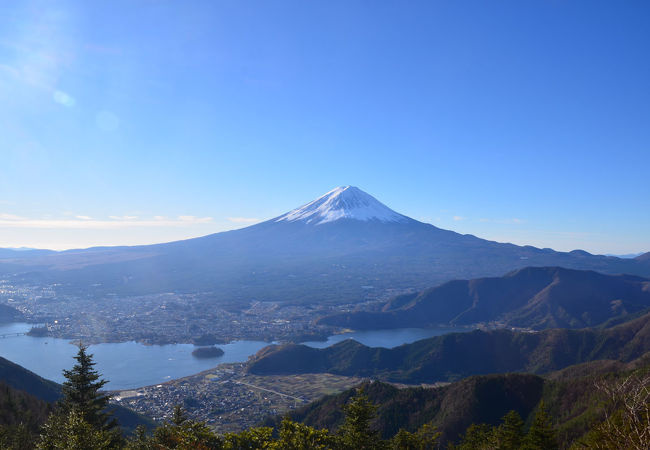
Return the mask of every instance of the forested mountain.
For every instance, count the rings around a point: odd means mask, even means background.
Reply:
[[[543,400],[557,434],[561,448],[565,448],[588,431],[594,424],[603,419],[602,403],[605,397],[596,385],[604,380],[614,382],[626,379],[634,369],[646,367],[648,362],[639,360],[629,365],[613,361],[599,361],[571,367],[543,376],[516,373],[474,376],[440,387],[418,387],[400,388],[381,382],[366,382],[359,387],[338,394],[327,396],[289,414],[290,418],[316,428],[325,428],[336,431],[344,419],[343,406],[361,389],[377,407],[377,413],[372,425],[385,439],[394,436],[401,427],[412,432],[428,422],[441,433],[441,444],[458,440],[471,424],[497,425],[509,411],[514,410],[529,424],[541,400]],[[266,424],[272,426],[279,425],[279,419],[268,418]]]
[[[35,398],[44,402],[51,403],[55,402],[61,398],[61,385],[49,380],[45,379],[26,369],[4,358],[0,357],[0,383],[3,383],[12,389],[21,391]],[[141,424],[152,425],[151,420],[128,409],[120,406],[110,407],[114,410],[114,414],[124,428],[130,430]]]
[[[367,347],[352,340],[347,340],[327,348],[319,349],[293,344],[269,346],[259,351],[249,365],[249,371],[258,374],[302,373],[328,373],[368,377],[410,383],[427,383],[455,380],[472,375],[519,371],[537,373],[544,373],[560,369],[574,364],[603,359],[630,361],[641,357],[650,350],[650,312],[639,318],[607,329],[590,328],[574,330],[568,329],[553,329],[536,332],[515,332],[506,329],[447,334],[407,344],[391,349]]]
[[[320,323],[342,326],[357,329],[373,329],[432,326],[442,324],[465,325],[483,322],[498,322],[503,325],[539,329],[560,327],[565,328],[579,328],[599,325],[609,320],[638,312],[650,307],[650,280],[636,276],[622,275],[607,275],[591,271],[574,270],[558,267],[526,267],[509,273],[501,277],[451,281],[416,294],[398,296],[385,305],[382,312],[355,312],[320,318]]]
[[[39,429],[52,411],[51,404],[24,391],[13,388],[4,382],[0,380],[0,448],[14,448],[27,449],[32,447],[34,436],[38,434]]]
[[[52,402],[57,400],[61,394],[61,389],[60,385],[52,381],[45,379],[30,371],[4,358],[0,357],[0,380],[13,388],[26,392],[46,402]]]
[[[371,290],[416,288],[423,289],[452,279],[496,276],[525,266],[556,266],[650,276],[650,260],[643,257],[631,259],[592,255],[583,251],[563,252],[489,241],[470,235],[463,235],[412,219],[393,211],[360,189],[348,186],[338,188],[303,206],[276,218],[245,228],[182,241],[147,246],[95,248],[52,253],[21,255],[0,260],[0,273],[19,283],[61,283],[56,289],[74,293],[109,293],[136,294],[162,292],[197,292],[214,291],[214,299],[244,300],[259,299],[278,301],[353,301],[362,298]]]
[[[361,388],[373,404],[379,405],[374,426],[385,439],[395,435],[401,427],[413,432],[426,423],[432,423],[436,429],[442,432],[444,441],[455,440],[471,423],[483,423],[496,424],[509,410],[515,410],[523,417],[527,417],[533,410],[541,398],[545,380],[538,376],[525,374],[509,374],[505,375],[476,376],[441,388],[421,387],[399,388],[383,382],[364,383],[360,387],[320,399],[290,414],[292,419],[317,428],[338,429],[344,418],[343,407]],[[280,422],[276,420],[267,420],[268,425]]]

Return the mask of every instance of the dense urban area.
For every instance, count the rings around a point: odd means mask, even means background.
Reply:
[[[7,280],[0,280],[0,303],[13,307],[22,313],[24,320],[37,325],[32,332],[50,336],[82,341],[89,343],[136,341],[147,344],[197,343],[209,345],[229,342],[234,340],[285,341],[297,342],[322,339],[338,330],[333,327],[314,324],[314,319],[329,314],[361,309],[371,310],[378,307],[391,297],[400,292],[391,290],[379,294],[369,291],[366,296],[366,300],[360,303],[344,303],[336,305],[300,304],[269,302],[254,300],[245,305],[238,304],[228,305],[211,301],[211,293],[185,294],[167,293],[137,296],[121,296],[115,295],[78,297],[59,293],[59,286],[55,284],[46,286],[18,285]]]

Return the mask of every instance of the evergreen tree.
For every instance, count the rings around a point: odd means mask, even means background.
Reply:
[[[396,435],[390,440],[388,448],[396,450],[432,450],[438,448],[438,440],[441,434],[442,433],[436,431],[430,424],[424,424],[417,432],[411,433],[401,428]]]
[[[533,422],[524,440],[523,448],[527,450],[553,450],[558,448],[557,440],[548,415],[546,411],[544,402],[542,400],[534,417]]]
[[[308,449],[313,450],[333,448],[335,444],[333,437],[329,433],[327,429],[319,430],[309,426],[296,422],[292,421],[288,418],[283,419],[279,433],[279,439],[273,443],[272,448],[280,450],[303,450]]]
[[[252,427],[237,433],[226,433],[224,436],[223,448],[230,450],[255,450],[270,449],[274,447],[273,432],[273,428],[269,427]]]
[[[390,450],[419,450],[418,445],[418,440],[416,435],[401,428],[395,436],[391,439],[390,444]]]
[[[106,450],[120,448],[119,441],[116,442],[115,434],[110,431],[97,428],[85,421],[80,411],[73,409],[66,413],[56,413],[52,414],[42,428],[40,438],[36,449],[43,450]]]
[[[218,450],[224,448],[222,440],[203,422],[193,420],[188,418],[180,405],[175,405],[171,420],[156,428],[152,436],[148,436],[144,427],[138,427],[133,435],[127,443],[126,448],[128,450],[177,449],[181,450]]]
[[[138,425],[134,431],[131,437],[127,440],[125,448],[127,450],[155,450],[155,444],[152,437],[148,435],[146,427],[142,425]]]
[[[183,424],[188,419],[183,408],[179,405],[175,405],[173,412],[171,421],[173,425],[179,426]]]
[[[352,398],[344,408],[346,416],[344,423],[339,430],[342,447],[356,450],[363,449],[376,449],[381,447],[381,441],[376,431],[371,430],[370,424],[376,413],[376,406],[370,402],[363,390],[360,390],[356,396]]]
[[[454,445],[450,444],[448,448],[456,450],[484,450],[497,448],[496,447],[494,435],[494,428],[486,424],[470,424],[458,445]]]
[[[502,423],[495,431],[495,437],[499,450],[517,450],[521,448],[522,443],[524,436],[523,430],[524,424],[519,414],[516,411],[512,410],[502,418]]]
[[[420,427],[416,433],[419,445],[419,450],[431,450],[438,447],[441,434],[442,433],[438,431],[430,424],[425,424]]]
[[[101,392],[102,387],[108,382],[104,379],[100,379],[101,375],[94,369],[95,363],[92,359],[93,355],[86,352],[87,347],[80,344],[78,352],[74,358],[77,362],[71,370],[64,370],[63,374],[66,379],[62,388],[63,397],[59,404],[61,412],[66,415],[75,410],[85,422],[98,429],[107,430],[115,428],[117,423],[106,410],[111,396]]]

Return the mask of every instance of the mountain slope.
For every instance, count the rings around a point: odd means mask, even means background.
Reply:
[[[622,275],[613,276],[590,271],[583,271],[554,267],[529,267],[509,273],[502,277],[452,281],[413,295],[397,297],[385,305],[382,312],[355,312],[320,318],[319,323],[342,326],[357,329],[371,329],[430,326],[440,324],[466,325],[481,322],[499,322],[509,326],[541,329],[554,327],[579,328],[599,325],[609,320],[638,312],[650,307],[650,280],[634,276]]]
[[[0,357],[0,380],[15,389],[21,390],[47,402],[53,402],[59,399],[61,395],[61,386],[52,381],[47,380],[24,368],[4,358]]]
[[[591,269],[609,273],[626,273],[650,276],[650,261],[591,255],[585,252],[562,252],[493,242],[441,229],[409,218],[393,211],[369,195],[354,187],[341,187],[316,200],[279,217],[245,228],[172,243],[143,246],[98,248],[60,252],[25,258],[0,259],[0,272],[16,283],[59,283],[57,290],[75,294],[95,294],[118,293],[127,295],[166,292],[213,292],[213,299],[288,301],[357,301],[372,292],[380,293],[387,289],[422,289],[450,279],[500,275],[508,271],[530,265]]]
[[[349,339],[322,350],[295,344],[269,346],[261,350],[249,364],[249,372],[257,374],[316,373],[326,372],[335,374],[368,377],[407,383],[427,383],[455,380],[472,375],[518,371],[522,372],[545,373],[580,363],[604,359],[631,361],[641,357],[650,351],[650,312],[641,317],[609,329],[554,329],[530,333],[505,330],[483,331],[478,330],[466,333],[454,333],[422,340],[391,349],[367,347]]]
[[[360,386],[371,402],[377,405],[377,414],[371,426],[380,432],[383,438],[391,438],[401,427],[413,433],[424,424],[428,423],[441,433],[442,444],[457,440],[470,424],[481,424],[498,425],[505,414],[511,410],[517,411],[524,421],[530,423],[539,402],[543,400],[559,439],[560,448],[567,448],[594,424],[603,419],[602,398],[594,382],[606,379],[610,381],[626,379],[634,369],[649,367],[647,361],[639,361],[629,364],[623,364],[612,361],[603,361],[574,366],[542,377],[528,374],[505,374],[473,376],[442,387],[419,387],[399,388],[382,382],[364,383]],[[343,407],[359,388],[354,388],[338,394],[327,396],[289,413],[291,419],[318,428],[324,428],[336,431],[344,421]],[[282,418],[276,417],[267,420],[265,425],[278,427]]]
[[[34,448],[40,428],[53,409],[51,404],[26,392],[13,388],[0,380],[0,447],[9,449],[20,448]]]
[[[386,439],[395,435],[401,427],[413,432],[426,423],[431,423],[444,434],[441,437],[443,442],[456,439],[471,423],[484,423],[495,424],[509,411],[515,409],[524,419],[531,413],[541,398],[544,381],[540,376],[522,374],[508,374],[469,378],[442,388],[430,388],[418,387],[402,389],[382,382],[364,383],[360,386],[373,404],[378,405],[377,416],[373,423],[373,428],[380,431],[382,437]],[[289,414],[290,418],[314,427],[335,430],[344,422],[344,406],[358,391],[354,388],[339,394],[327,396]],[[279,425],[280,418],[268,421],[267,425],[275,426]]]
[[[24,317],[22,313],[14,308],[7,305],[0,304],[0,323],[7,322],[16,322],[21,321]]]
[[[0,357],[0,385],[3,383],[12,389],[22,391],[44,402],[52,403],[58,400],[61,396],[61,385],[49,380],[45,379],[30,371],[4,358]],[[137,425],[141,425],[151,426],[153,421],[129,409],[112,404],[110,408],[122,427],[127,430],[133,430]]]

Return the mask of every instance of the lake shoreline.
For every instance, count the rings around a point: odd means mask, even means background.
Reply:
[[[146,344],[134,341],[121,342],[83,343],[88,344],[97,364],[97,369],[108,382],[107,389],[113,391],[125,390],[154,385],[189,376],[208,370],[225,363],[243,363],[267,345],[280,343],[272,341],[234,340],[221,346],[224,352],[222,356],[211,358],[196,358],[191,353],[198,347],[191,343]],[[45,378],[58,382],[63,381],[62,370],[71,367],[76,349],[74,345],[79,340],[47,336],[43,337],[21,335],[1,339],[0,356],[24,367]],[[425,329],[412,328],[349,332],[331,335],[320,341],[305,341],[300,344],[322,349],[347,339],[353,339],[367,346],[391,348],[404,344],[444,334],[471,331],[471,328],[451,327]],[[12,333],[26,333],[32,324],[24,322],[0,325],[0,335]]]

